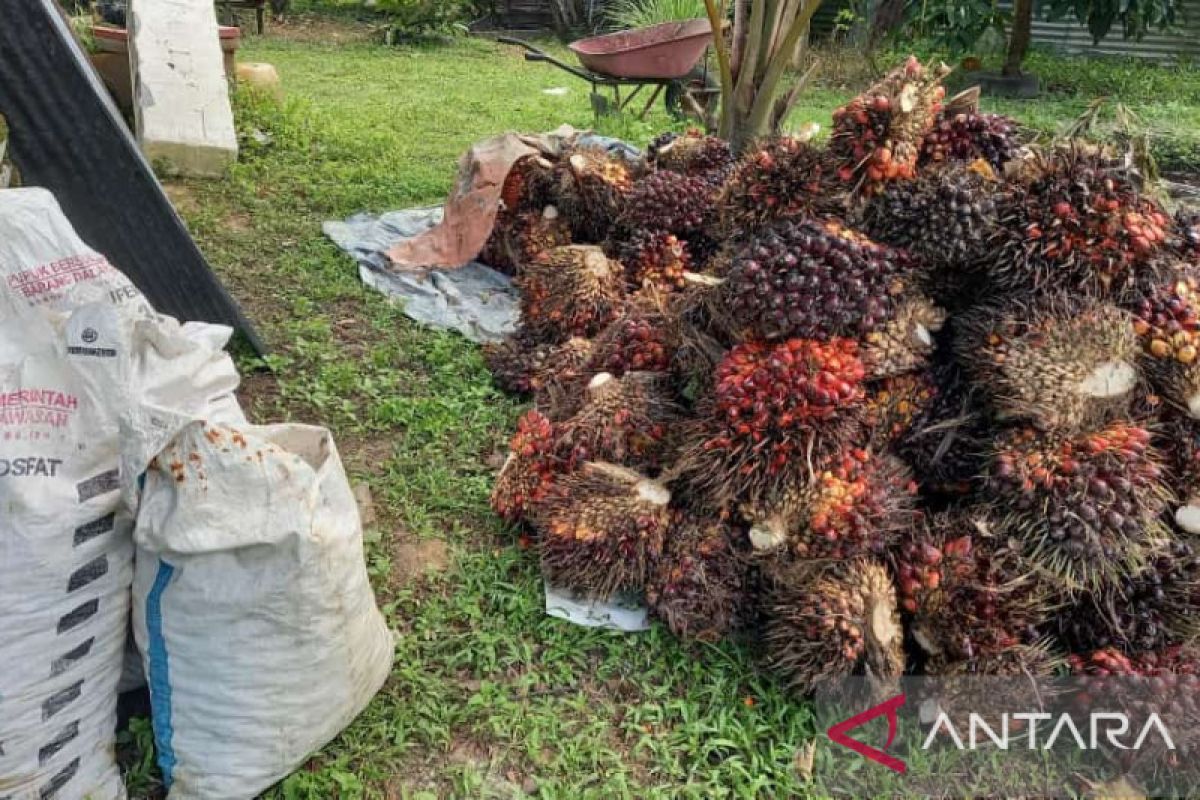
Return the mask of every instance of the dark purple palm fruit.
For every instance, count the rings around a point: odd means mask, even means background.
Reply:
[[[807,217],[826,217],[842,215],[846,212],[849,196],[845,185],[838,179],[836,163],[828,152],[795,138],[775,137],[764,141],[739,161],[724,185],[720,200],[720,229],[725,238],[743,238],[760,231],[780,220],[800,220]]]
[[[968,162],[984,158],[995,170],[1000,170],[1012,159],[1019,144],[1016,121],[1004,115],[957,112],[951,110],[941,114],[932,131],[927,134],[922,144],[920,162],[922,166],[953,161]]]
[[[692,129],[684,134],[666,133],[653,140],[647,150],[647,161],[652,167],[691,176],[701,177],[717,184],[725,180],[734,165],[735,159],[729,143],[717,137],[705,135],[702,131]]]
[[[712,642],[721,640],[745,618],[748,605],[747,562],[738,543],[745,533],[720,520],[675,510],[663,553],[652,569],[646,586],[648,603],[653,613],[665,622],[673,634],[684,639]]]

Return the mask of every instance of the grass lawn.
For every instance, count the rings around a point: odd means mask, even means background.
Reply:
[[[544,616],[538,567],[487,509],[489,486],[520,408],[492,387],[476,346],[458,336],[420,329],[381,297],[361,286],[355,265],[320,234],[325,219],[438,202],[450,187],[457,158],[472,141],[505,130],[537,131],[592,122],[585,85],[558,71],[523,62],[515,50],[472,39],[443,45],[384,47],[370,41],[366,26],[319,17],[299,17],[265,38],[247,37],[241,58],[274,63],[289,97],[283,106],[238,98],[243,157],[226,180],[173,182],[168,190],[209,258],[271,345],[273,374],[248,372],[242,398],[254,419],[319,421],[333,428],[352,476],[371,485],[378,518],[369,535],[368,562],[379,599],[398,637],[394,677],[353,727],[267,796],[285,798],[358,798],[510,797],[526,793],[548,798],[779,797],[810,794],[793,765],[797,749],[814,734],[810,712],[757,669],[750,645],[687,646],[660,629],[636,636],[580,629]],[[1165,103],[1149,92],[1133,104],[1180,136],[1200,129],[1200,80]],[[1002,106],[1045,130],[1065,123],[1087,104],[1089,95],[1056,94],[1046,103]],[[790,122],[823,121],[849,91],[832,80],[808,95]],[[658,111],[650,124],[608,123],[606,130],[643,141],[668,123]],[[154,771],[143,765],[128,775],[135,798],[155,795]],[[541,90],[566,86],[566,95],[547,95]]]

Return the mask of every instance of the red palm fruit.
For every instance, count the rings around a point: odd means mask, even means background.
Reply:
[[[678,326],[673,324],[669,314],[656,308],[642,308],[634,307],[629,309],[596,337],[594,351],[588,366],[595,372],[605,371],[619,377],[628,372],[668,372],[679,345]]]
[[[535,410],[531,410],[520,418],[517,429],[510,443],[508,457],[496,479],[491,496],[491,504],[496,513],[508,522],[516,522],[524,519],[530,508],[546,498],[557,478],[569,471],[568,460],[559,457],[558,434],[550,420]]]
[[[809,217],[828,217],[845,213],[848,202],[846,188],[837,175],[836,163],[829,153],[798,139],[787,137],[770,138],[740,159],[724,186],[720,198],[720,228],[725,237],[744,237],[758,232],[780,220],[799,220]]]
[[[1060,578],[1065,592],[1104,591],[1117,585],[1121,577],[1141,569],[1171,535],[1159,519],[1171,499],[1158,454],[1151,445],[1151,434],[1145,429],[1119,420],[1093,432],[1077,434],[1046,434],[1027,426],[1003,432],[996,440],[984,483],[989,495],[1009,511],[1002,523],[1003,532],[1021,541],[1031,563]]]
[[[875,243],[835,222],[804,221],[780,223],[753,237],[736,252],[721,291],[731,318],[747,337],[774,338],[792,336],[823,338],[834,336],[862,336],[881,329],[896,313],[896,297],[902,293],[914,266],[905,254]]]
[[[1171,222],[1158,202],[1140,193],[1125,172],[1094,152],[1076,147],[1070,150],[1044,153],[1027,165],[999,199],[1001,226],[987,266],[989,280],[1001,290],[1049,289],[1080,292],[1118,299],[1153,271],[1157,255],[1163,252]]]
[[[699,493],[757,504],[777,487],[789,485],[813,458],[836,447],[856,424],[855,416],[864,398],[864,370],[855,341],[840,338],[824,342],[806,339],[793,339],[774,344],[752,342],[734,347],[717,366],[713,391],[690,428],[690,445],[686,447],[675,471]]]
[[[708,519],[678,510],[673,513],[663,553],[654,566],[647,584],[647,599],[652,612],[666,623],[673,634],[684,639],[713,642],[723,639],[745,616],[748,603],[747,563],[737,544],[741,532],[718,520]]]
[[[558,426],[559,452],[569,453],[572,461],[605,461],[654,471],[661,466],[669,431],[680,415],[680,409],[671,398],[668,377],[661,373],[633,372],[619,378],[603,371],[593,377],[586,387],[586,398],[578,412]]]
[[[539,156],[531,155],[518,160],[510,169],[501,190],[500,198],[503,205],[502,211],[513,215],[527,211],[538,211],[553,202],[552,186],[554,181],[552,175],[554,165],[549,161]]]
[[[661,554],[670,519],[670,492],[661,484],[622,467],[603,463],[588,463],[555,482],[551,491],[532,508],[530,516],[540,535],[541,561],[543,574],[552,583],[597,599],[607,599],[620,590],[637,591],[643,589],[654,562]]]
[[[785,493],[783,498],[764,508],[743,508],[742,515],[753,523],[750,533],[751,544],[760,552],[773,550],[786,558],[801,560],[826,559],[847,559],[862,556],[883,557],[898,538],[915,520],[916,485],[906,467],[893,457],[873,454],[862,448],[848,447],[820,461],[810,482]]]
[[[1019,299],[980,307],[959,319],[955,347],[961,361],[967,365],[977,386],[989,397],[1000,418],[1027,419],[1049,428],[1079,429],[1127,411],[1138,381],[1136,339],[1131,315],[1111,305],[1062,294],[1042,296],[1032,303]]]
[[[850,561],[825,570],[810,564],[794,564],[771,580],[766,599],[765,641],[771,666],[797,694],[806,695],[823,687],[835,687],[838,681],[851,676],[864,676],[883,697],[894,691],[904,668],[903,633],[896,607],[895,593],[890,576],[880,563],[866,559]]]
[[[562,342],[573,336],[589,337],[596,334],[616,316],[624,298],[623,271],[618,263],[608,259],[600,248],[587,246],[568,246],[545,251],[522,268],[514,282],[521,292],[521,327],[535,341],[550,343]]]

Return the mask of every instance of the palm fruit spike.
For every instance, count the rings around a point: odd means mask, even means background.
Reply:
[[[573,151],[557,165],[557,201],[576,241],[592,243],[603,242],[620,213],[632,186],[634,177],[628,163],[622,158],[611,155],[602,148],[580,148]]]
[[[510,443],[510,453],[495,481],[491,497],[491,506],[499,516],[509,522],[522,521],[530,507],[546,499],[556,478],[568,470],[566,462],[558,456],[557,434],[550,420],[535,410],[530,410],[518,422],[517,430]]]
[[[858,357],[857,342],[839,338],[826,342],[796,338],[775,344],[752,342],[734,347],[716,368],[714,393],[691,426],[691,445],[685,449],[676,469],[698,493],[755,504],[765,503],[778,487],[790,485],[816,458],[836,445],[856,423],[855,417],[865,395],[862,383],[866,371]]]
[[[527,263],[546,250],[571,244],[570,230],[555,206],[549,205],[540,211],[519,212],[515,216],[505,213],[498,216],[493,231],[480,255],[479,260],[505,274],[513,275],[522,264]]]
[[[896,297],[904,290],[904,278],[913,268],[904,253],[877,244],[835,222],[806,221],[781,223],[750,239],[737,254],[721,290],[731,318],[750,337],[786,337],[827,338],[833,336],[858,337],[881,329],[894,314]]]
[[[744,617],[746,600],[746,562],[735,546],[736,531],[725,523],[678,510],[673,512],[671,525],[662,557],[655,564],[647,584],[647,599],[652,612],[666,623],[673,634],[681,638],[709,642],[719,641]]]
[[[1166,397],[1192,417],[1200,420],[1200,272],[1193,269],[1183,269],[1160,281],[1153,282],[1150,287],[1129,304],[1134,316],[1133,328],[1138,337],[1151,380]]]
[[[884,379],[868,389],[862,412],[863,425],[868,432],[870,441],[880,447],[895,445],[907,438],[914,428],[930,411],[939,391],[936,381],[928,371],[918,371],[894,376]]]
[[[688,244],[673,234],[663,231],[635,231],[627,238],[622,239],[615,249],[614,256],[624,265],[627,284],[632,291],[651,285],[661,291],[670,291],[684,287],[684,276],[691,268],[691,259]]]
[[[694,402],[708,389],[717,364],[723,359],[728,342],[722,337],[723,328],[719,322],[723,313],[719,299],[720,278],[688,272],[685,276],[685,286],[681,291],[669,297],[664,321],[676,346],[670,370],[676,381],[680,395]]]
[[[593,372],[605,371],[619,377],[628,372],[669,372],[679,344],[677,325],[673,325],[668,312],[654,308],[634,308],[626,311],[596,337],[592,357],[588,364]]]
[[[924,490],[935,494],[962,495],[969,493],[978,480],[983,464],[985,450],[989,444],[989,421],[976,391],[969,385],[957,363],[938,363],[932,372],[937,391],[929,411],[916,422],[909,433],[898,443],[897,452],[910,466]]]
[[[658,373],[632,372],[621,378],[603,372],[594,376],[587,385],[585,402],[576,414],[561,424],[559,431],[559,452],[569,453],[573,461],[606,461],[650,469],[659,468],[669,426],[678,418],[679,410],[669,395],[666,376]]]
[[[1139,377],[1136,368],[1138,347],[1131,316],[1115,307],[1094,301],[1058,294],[1045,296],[1030,304],[1021,299],[983,307],[960,318],[962,324],[954,343],[961,362],[967,365],[977,385],[990,396],[993,406],[1002,418],[1028,419],[1046,427],[1080,428],[1128,407]]]
[[[714,201],[716,190],[714,184],[704,178],[682,175],[669,171],[661,170],[649,174],[635,183],[627,196],[619,227],[625,231],[663,231],[685,238],[701,233],[709,226],[715,207]]]
[[[787,137],[780,137],[767,140],[739,161],[723,188],[720,200],[720,230],[728,237],[738,237],[755,233],[780,220],[797,220],[810,216],[823,217],[843,213],[847,202],[845,188],[837,178],[835,162],[828,153],[798,139]]]
[[[1000,203],[1001,228],[988,266],[989,280],[1001,289],[1027,290],[1044,288],[1084,291],[1107,297],[1121,297],[1153,268],[1156,256],[1163,250],[1170,221],[1159,205],[1149,197],[1140,195],[1129,177],[1105,162],[1101,156],[1076,150],[1043,154],[1028,180],[1013,184]]]
[[[1159,519],[1171,499],[1157,452],[1150,446],[1151,435],[1146,429],[1118,421],[1094,432],[1076,435],[1044,434],[1031,427],[1015,428],[998,436],[986,477],[986,490],[1009,510],[1003,530],[1024,543],[1031,562],[1062,578],[1067,591],[1095,591],[1113,588],[1121,576],[1139,570],[1171,535]]]
[[[945,65],[927,69],[911,55],[903,66],[898,67],[865,92],[834,112],[834,125],[829,146],[842,165],[838,176],[846,183],[856,183],[869,193],[876,191],[885,181],[914,178],[922,142],[935,123],[945,91],[940,83],[950,71]]]
[[[916,370],[926,366],[935,349],[933,334],[941,330],[946,320],[946,312],[924,296],[913,294],[898,302],[895,313],[882,329],[868,333],[863,339],[862,359],[871,378],[882,378]]]
[[[932,131],[926,135],[921,148],[921,164],[935,164],[950,161],[969,162],[982,158],[998,170],[1011,160],[1019,144],[1016,121],[1003,115],[966,112],[952,112],[948,110],[940,116]]]
[[[567,246],[546,251],[523,267],[514,282],[521,291],[521,325],[537,341],[553,343],[561,342],[573,336],[589,337],[597,333],[615,317],[623,298],[623,272],[619,263],[609,260],[600,248],[589,246]]]
[[[607,599],[620,590],[642,590],[653,564],[661,554],[670,519],[670,492],[661,484],[622,467],[603,463],[586,463],[578,470],[556,481],[553,490],[532,508],[531,517],[540,534],[542,572],[552,584],[574,590],[596,599]]]
[[[702,177],[719,182],[724,180],[733,166],[735,159],[729,143],[717,137],[705,135],[702,131],[691,129],[684,134],[666,133],[653,140],[647,150],[647,160],[654,167],[686,175]]]
[[[1200,559],[1191,543],[1179,541],[1169,544],[1152,557],[1145,568],[1135,573],[1121,576],[1114,591],[1084,596],[1074,605],[1059,611],[1053,629],[1059,639],[1075,652],[1111,647],[1117,647],[1132,653],[1156,650],[1169,645],[1195,640],[1200,631],[1197,613],[1200,602]]]
[[[760,552],[773,550],[800,560],[825,559],[846,559],[861,556],[883,557],[902,531],[914,521],[914,500],[917,488],[906,466],[893,457],[876,455],[862,448],[850,447],[824,459],[817,466],[812,480],[787,494],[767,510],[743,509],[743,516],[754,523],[750,531],[751,544]]]
[[[549,387],[582,370],[592,357],[592,342],[576,336],[559,345],[541,344],[526,332],[517,331],[500,342],[485,344],[483,350],[484,359],[498,387],[510,393],[539,395]]]
[[[866,559],[850,561],[831,570],[820,570],[806,564],[796,564],[773,580],[767,603],[765,639],[771,665],[795,691],[805,695],[853,675],[865,675],[881,692],[894,687],[904,669],[903,636],[891,579],[883,565]]]
[[[901,607],[912,619],[910,627],[916,641],[927,654],[948,663],[998,656],[1012,648],[1034,644],[1041,638],[1039,627],[1048,619],[1050,583],[1028,569],[1016,544],[994,533],[984,509],[966,508],[938,513],[926,518],[895,551],[896,584]]]
[[[943,281],[946,273],[957,271],[978,272],[977,266],[988,254],[998,221],[998,211],[993,197],[999,185],[989,167],[954,164],[923,172],[916,180],[890,183],[868,201],[863,211],[863,231],[878,241],[906,249],[925,263],[936,268],[935,280]]]

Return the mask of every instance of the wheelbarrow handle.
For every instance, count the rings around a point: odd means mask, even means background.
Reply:
[[[499,43],[517,46],[523,48],[527,51],[524,55],[524,59],[528,62],[549,62],[553,60],[550,56],[531,44],[522,40],[510,37],[499,37],[495,40]]]

